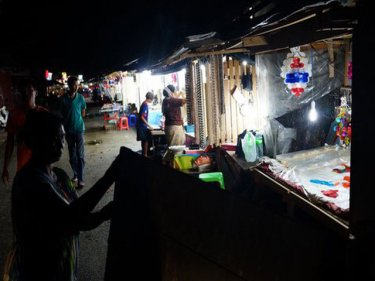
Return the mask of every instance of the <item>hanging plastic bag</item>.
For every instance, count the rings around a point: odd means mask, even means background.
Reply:
[[[257,154],[256,143],[256,139],[252,132],[247,132],[244,138],[241,140],[242,144],[242,148],[247,162],[255,162],[256,160]]]

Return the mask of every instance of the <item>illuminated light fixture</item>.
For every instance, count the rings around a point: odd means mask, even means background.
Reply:
[[[204,73],[205,69],[205,65],[203,64],[200,65],[201,71],[203,71]]]
[[[51,79],[52,81],[52,77],[53,73],[48,71],[49,70],[45,70],[45,79],[50,81]]]
[[[318,114],[315,107],[315,101],[312,101],[311,104],[311,108],[309,112],[309,119],[310,121],[315,122],[317,120],[318,116]]]
[[[248,18],[253,19],[253,15],[252,15]]]
[[[241,63],[245,66],[247,65],[247,61],[246,60]]]

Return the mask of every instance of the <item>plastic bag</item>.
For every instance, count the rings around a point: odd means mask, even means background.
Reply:
[[[247,130],[245,129],[242,133],[238,135],[237,141],[236,152],[235,152],[237,156],[242,157],[244,157],[244,155],[242,147],[242,141],[245,136],[246,136]]]
[[[255,162],[256,160],[257,154],[256,143],[256,139],[252,132],[247,132],[245,136],[241,141],[243,151],[247,162]]]

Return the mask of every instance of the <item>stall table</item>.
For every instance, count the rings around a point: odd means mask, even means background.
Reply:
[[[330,198],[322,196],[318,197],[319,193],[313,194],[315,188],[326,189],[333,188],[328,186],[314,187],[316,184],[313,180],[309,189],[306,177],[306,173],[311,173],[309,176],[313,178],[319,176],[322,182],[330,183],[330,180],[322,178],[325,174],[324,169],[328,171],[337,166],[343,162],[348,163],[347,154],[349,153],[345,151],[337,151],[332,147],[324,147],[312,150],[294,153],[278,157],[281,162],[277,169],[279,174],[272,173],[270,169],[264,168],[264,162],[254,163],[249,163],[231,151],[226,152],[231,159],[233,163],[249,173],[259,188],[268,187],[274,191],[282,195],[283,199],[287,204],[287,208],[289,215],[293,215],[295,206],[300,208],[346,238],[351,236],[349,229],[349,223],[346,217],[349,210],[344,207],[349,199],[347,194],[349,190],[335,184],[334,188],[340,189],[343,194],[341,199]],[[285,167],[281,168],[282,162],[287,162],[294,167],[289,168]],[[302,164],[304,174],[298,173],[298,168]],[[316,159],[320,160],[328,156],[324,161],[319,164]],[[340,174],[333,174],[333,177],[344,177]],[[294,174],[294,180],[299,179],[298,181],[292,181],[293,177],[289,175]],[[308,159],[303,161],[302,157]],[[341,156],[336,159],[337,155]],[[277,162],[273,158],[272,161]]]
[[[158,144],[165,143],[165,134],[164,130],[158,129],[153,129],[148,131],[150,131],[151,140],[151,144],[150,149],[151,149],[154,156],[155,156],[156,150],[157,143]]]
[[[120,104],[116,104],[118,103],[114,104],[104,104],[99,111],[99,113],[103,113],[103,126],[105,130],[106,128],[107,122],[111,120],[115,120],[116,122],[116,127],[119,118],[119,114],[123,111],[123,106]]]

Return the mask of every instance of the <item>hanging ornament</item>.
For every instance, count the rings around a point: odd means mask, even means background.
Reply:
[[[340,140],[344,146],[349,146],[351,139],[352,132],[351,131],[351,108],[348,106],[347,101],[345,97],[341,97],[341,104],[339,108],[339,112],[338,113],[335,120],[336,121],[336,125],[334,126],[334,130],[336,133],[336,135]]]
[[[309,81],[309,77],[311,77],[311,72],[312,66],[308,63],[308,59],[306,57],[305,53],[300,51],[300,47],[290,48],[291,52],[287,54],[287,58],[283,61],[283,65],[281,68],[281,77],[284,78],[284,82],[287,86],[291,93],[297,97],[299,97],[304,91]]]

